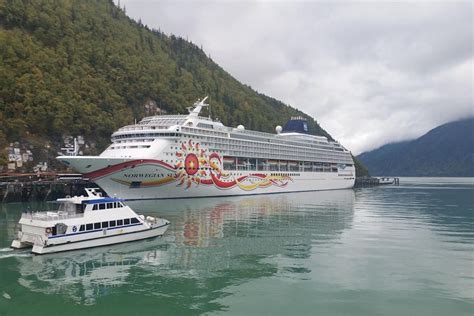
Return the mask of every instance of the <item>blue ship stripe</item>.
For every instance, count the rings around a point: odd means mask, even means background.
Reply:
[[[139,223],[135,224],[132,224],[121,226],[109,228],[97,229],[89,231],[78,232],[69,234],[58,235],[54,236],[49,236],[48,239],[59,238],[63,237],[67,237],[77,235],[83,234],[96,232],[100,232],[104,230],[104,229],[108,230],[112,230],[122,228],[130,227],[134,226],[143,225],[143,223]],[[78,226],[82,225],[83,224],[79,224]]]
[[[103,197],[105,198],[101,198],[90,200],[85,200],[81,202],[84,204],[96,204],[112,202],[119,202],[124,201],[123,199],[115,198]]]

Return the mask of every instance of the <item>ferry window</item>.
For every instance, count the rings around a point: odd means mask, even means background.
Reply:
[[[102,228],[106,228],[109,227],[109,222],[102,222]]]
[[[130,219],[124,219],[124,223],[125,225],[129,225],[130,223]]]
[[[79,214],[84,212],[85,205],[83,204],[76,204],[76,213]]]
[[[131,218],[131,223],[134,224],[139,223],[139,220],[136,218]]]
[[[94,229],[100,229],[101,228],[101,224],[99,223],[94,223]]]
[[[118,206],[117,207],[117,202],[113,202],[113,208],[117,208]]]
[[[93,228],[93,224],[86,224],[86,230],[92,230]]]
[[[93,205],[93,210],[98,210],[98,205],[96,204]]]
[[[106,205],[104,203],[100,203],[102,204],[99,204],[99,208],[100,210],[104,210]]]
[[[115,227],[116,225],[116,221],[114,220],[112,221],[110,221],[110,225],[108,226],[112,227]]]
[[[123,220],[117,220],[117,226],[122,226],[123,224]]]
[[[85,229],[85,225],[80,225],[80,227],[79,231],[84,231]]]
[[[107,203],[107,209],[109,209],[113,208],[113,203]]]

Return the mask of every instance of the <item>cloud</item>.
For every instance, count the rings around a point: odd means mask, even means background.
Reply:
[[[315,117],[327,131],[356,154],[392,142],[415,138],[442,123],[473,115],[473,4],[469,2],[359,2],[277,1],[175,1],[120,0],[126,7],[129,15],[152,27],[160,29],[166,33],[182,36],[199,45],[220,65],[239,80],[264,93],[300,109]]]

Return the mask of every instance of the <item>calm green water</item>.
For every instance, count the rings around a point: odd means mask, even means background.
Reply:
[[[46,256],[32,256],[23,251],[13,252],[7,248],[14,236],[21,210],[29,205],[15,204],[0,205],[0,315],[176,315],[199,314],[264,315],[474,315],[474,179],[402,178],[401,185],[351,190],[213,199],[196,199],[129,203],[138,211],[167,218],[173,223],[164,238]]]

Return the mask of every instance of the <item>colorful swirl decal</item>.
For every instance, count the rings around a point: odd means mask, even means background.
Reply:
[[[154,178],[149,180],[137,179],[122,179],[112,178],[113,181],[131,187],[152,187],[177,182],[177,186],[182,186],[186,189],[190,188],[193,184],[198,185],[213,185],[220,189],[230,189],[236,187],[246,191],[273,186],[282,187],[286,187],[290,181],[293,181],[290,176],[256,173],[237,177],[223,170],[221,157],[216,153],[207,154],[206,150],[200,147],[199,143],[195,143],[190,140],[186,143],[181,143],[180,151],[176,152],[177,162],[174,167],[157,160],[152,161],[146,160],[123,163],[121,167],[112,166],[104,169],[110,169],[95,171],[94,174],[102,176],[122,170],[130,166],[134,167],[147,164],[154,164],[173,172],[173,173],[158,179]]]

